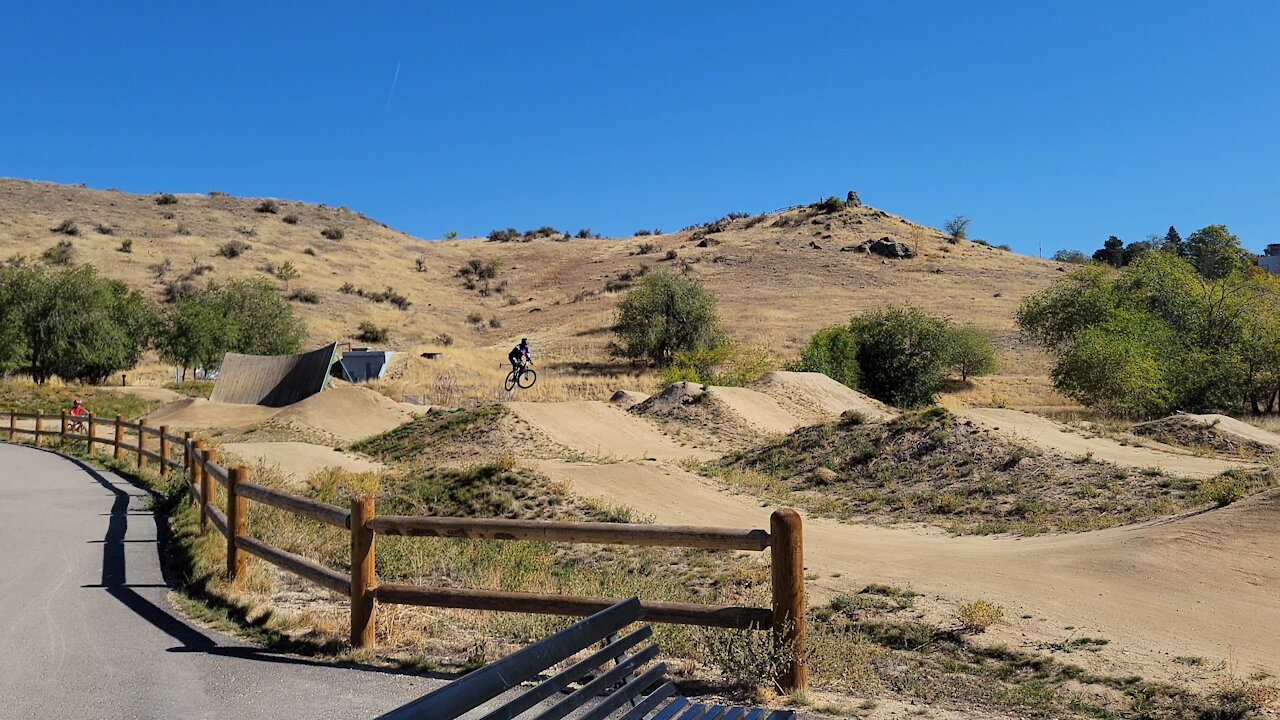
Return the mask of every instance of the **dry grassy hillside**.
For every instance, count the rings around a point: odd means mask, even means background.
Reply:
[[[627,276],[646,268],[689,268],[717,295],[730,334],[739,344],[768,347],[780,360],[794,356],[812,330],[844,321],[857,310],[906,303],[980,325],[996,334],[1008,376],[1044,375],[1044,359],[1018,341],[1012,316],[1021,298],[1057,278],[1058,264],[968,242],[952,245],[941,232],[864,205],[827,215],[806,207],[718,222],[710,226],[655,236],[597,239],[538,238],[528,242],[491,242],[481,238],[426,242],[347,209],[276,199],[276,213],[256,211],[264,199],[182,194],[171,204],[158,204],[160,196],[6,179],[0,181],[0,256],[37,256],[63,239],[73,242],[76,262],[90,262],[106,274],[162,295],[163,287],[195,267],[207,266],[196,282],[265,274],[287,260],[301,272],[289,288],[314,291],[317,304],[295,303],[315,342],[352,340],[362,320],[390,328],[389,348],[414,354],[395,372],[405,389],[440,396],[442,375],[452,388],[489,387],[488,374],[500,376],[505,348],[524,335],[531,339],[540,367],[552,370],[538,388],[549,397],[600,395],[627,367],[611,360],[606,352],[613,309]],[[890,260],[840,249],[884,235],[917,248],[919,256],[910,260]],[[471,260],[500,262],[496,277],[469,290],[457,270]],[[392,287],[412,304],[405,310],[339,290],[347,284],[373,293]],[[455,339],[443,362],[429,363],[416,357],[421,350],[439,348],[436,338],[443,332]],[[219,247],[236,239],[252,246],[236,258],[221,257]],[[77,236],[52,230],[68,219],[77,225]],[[342,230],[341,240],[321,236],[326,229]],[[125,240],[132,241],[132,252],[119,251]]]

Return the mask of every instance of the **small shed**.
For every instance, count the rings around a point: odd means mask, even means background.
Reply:
[[[366,348],[353,348],[342,353],[342,362],[349,380],[353,382],[361,382],[383,378],[392,356],[393,351],[373,350]]]

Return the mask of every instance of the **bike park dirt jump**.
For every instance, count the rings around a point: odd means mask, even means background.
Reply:
[[[1008,607],[1012,634],[1032,632],[1018,617],[1034,615],[1041,624],[1107,638],[1141,666],[1169,668],[1172,654],[1229,659],[1255,671],[1280,673],[1280,493],[1273,490],[1221,509],[1191,513],[1107,530],[1028,537],[952,536],[933,528],[842,523],[813,517],[806,521],[805,548],[811,591],[817,600],[861,583],[890,582],[956,600],[989,598]],[[720,448],[683,442],[643,417],[604,402],[540,403],[512,402],[508,408],[578,458],[533,461],[537,468],[554,479],[569,482],[577,494],[600,497],[653,517],[658,523],[761,527],[770,508],[682,468],[676,463],[685,458],[704,460],[720,455]],[[894,411],[819,374],[774,372],[747,388],[706,388],[724,407],[764,433],[783,432],[855,409],[874,421],[892,417]],[[1138,447],[1103,437],[1089,437],[1045,418],[1013,410],[976,408],[958,412],[964,418],[1027,444],[1132,468],[1159,468],[1169,474],[1203,479],[1250,462],[1189,455],[1167,446]],[[618,396],[633,406],[642,398],[633,394]]]

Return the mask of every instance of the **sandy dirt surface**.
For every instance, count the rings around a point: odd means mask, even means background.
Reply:
[[[150,424],[167,424],[176,428],[200,429],[209,428],[238,428],[272,420],[290,422],[318,430],[344,441],[352,441],[389,430],[411,419],[413,415],[400,404],[366,388],[347,386],[328,389],[301,402],[282,408],[211,402],[201,398],[184,398],[157,409],[150,414]]]
[[[1236,435],[1245,439],[1273,446],[1280,447],[1280,435],[1262,429],[1243,421],[1222,414],[1192,414],[1188,413],[1181,416],[1201,423],[1215,425],[1219,431]]]
[[[825,519],[805,519],[806,570],[817,577],[810,585],[813,601],[872,582],[889,582],[956,599],[988,598],[1004,604],[1012,618],[1033,613],[1045,625],[1102,636],[1137,663],[1168,673],[1174,654],[1238,661],[1244,670],[1280,673],[1280,491],[1271,491],[1222,509],[1089,533],[1022,538],[977,536],[952,537],[934,529],[848,525]],[[554,478],[569,481],[577,494],[602,497],[654,517],[658,523],[768,528],[770,509],[751,497],[729,494],[708,480],[663,463],[638,461],[611,465],[542,461],[537,468]]]
[[[1125,445],[1107,438],[1089,437],[1071,432],[1067,427],[1046,418],[1015,410],[991,408],[966,408],[956,414],[1010,437],[1071,456],[1091,455],[1094,459],[1129,468],[1158,467],[1170,474],[1194,478],[1212,477],[1233,468],[1254,467],[1252,463],[1230,461],[1180,454],[1167,450]]]
[[[755,390],[743,387],[731,387],[711,386],[706,389],[712,396],[717,399],[731,412],[738,416],[750,426],[763,433],[787,433],[805,424],[804,419],[790,412],[771,396]]]
[[[577,401],[557,403],[512,402],[505,405],[523,420],[558,443],[590,457],[621,460],[652,457],[663,460],[677,460],[688,457],[711,459],[718,455],[711,450],[683,444],[663,434],[654,426],[608,403],[595,401]]]
[[[189,397],[171,389],[160,387],[136,386],[101,386],[96,389],[122,394],[126,394],[148,400],[152,400],[167,403]]]
[[[386,468],[381,463],[351,454],[338,451],[330,447],[300,442],[236,442],[223,444],[221,450],[224,460],[228,454],[237,457],[249,465],[263,464],[269,467],[277,465],[283,474],[297,480],[303,480],[315,473],[329,467],[336,467],[354,472],[377,472]]]
[[[849,410],[864,413],[869,419],[878,420],[888,419],[898,414],[895,410],[820,373],[804,372],[772,371],[751,384],[750,388],[765,394],[786,405],[790,412],[810,422],[834,418]]]

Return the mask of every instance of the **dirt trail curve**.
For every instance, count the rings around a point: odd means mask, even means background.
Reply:
[[[718,456],[714,451],[685,445],[665,435],[654,426],[637,417],[607,403],[596,401],[575,401],[552,403],[520,402],[507,403],[507,407],[522,419],[560,444],[590,457],[622,460],[653,457],[662,460],[677,460],[689,457],[708,459]]]
[[[158,533],[165,526],[144,508],[145,493],[111,473],[93,470],[61,456],[27,447],[0,445],[0,506],[6,507],[6,522],[0,526],[0,544],[7,550],[0,558],[0,607],[7,609],[0,640],[0,716],[36,720],[87,720],[99,718],[335,718],[370,717],[398,706],[440,685],[441,681],[369,668],[334,667],[304,658],[265,651],[189,623],[170,608],[158,554]]]
[[[1280,434],[1270,432],[1231,417],[1219,414],[1192,414],[1188,413],[1181,416],[1208,425],[1213,425],[1220,431],[1232,434],[1245,439],[1280,448]]]
[[[1228,461],[1182,454],[1167,450],[1127,445],[1105,438],[1092,438],[1070,432],[1066,427],[1049,419],[1016,410],[989,408],[967,408],[957,414],[1017,440],[1029,442],[1039,447],[1054,450],[1069,456],[1091,455],[1094,459],[1129,468],[1158,467],[1170,474],[1195,478],[1212,477],[1233,468],[1251,467],[1255,464],[1239,461]]]
[[[805,537],[806,569],[819,577],[809,585],[816,599],[873,582],[890,582],[956,599],[989,598],[1004,604],[1012,617],[1029,612],[1057,627],[1076,627],[1082,632],[1103,636],[1136,659],[1167,668],[1171,654],[1237,660],[1243,668],[1280,674],[1280,491],[1271,491],[1219,510],[1089,533],[1022,538],[966,536],[956,537],[917,528],[850,525],[822,519],[806,519]],[[703,478],[660,463],[639,461],[606,466],[545,460],[537,466],[551,476],[569,480],[578,494],[603,497],[653,516],[658,523],[767,528],[770,508],[747,496],[729,494]]]

